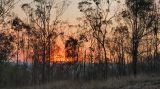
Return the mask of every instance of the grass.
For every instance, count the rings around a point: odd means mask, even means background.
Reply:
[[[100,80],[84,81],[67,80],[59,81],[54,81],[54,82],[42,85],[38,85],[29,87],[17,88],[15,89],[160,89],[160,76],[156,75],[144,76],[146,75],[140,75],[136,77],[136,78],[132,76],[117,78],[111,78],[107,80]],[[14,88],[9,88],[12,89]]]

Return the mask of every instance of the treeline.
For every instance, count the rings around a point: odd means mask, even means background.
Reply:
[[[77,18],[78,22],[77,26],[70,25],[70,23],[65,22],[61,20],[62,15],[66,10],[70,2],[67,0],[58,1],[60,0],[33,0],[33,2],[23,4],[21,7],[25,14],[27,18],[26,20],[22,20],[12,12],[12,8],[18,3],[16,0],[1,0],[0,3],[0,28],[1,26],[0,35],[0,86],[4,87],[9,86],[16,86],[31,85],[40,84],[60,79],[82,79],[86,80],[97,79],[106,79],[110,77],[118,77],[132,75],[136,76],[138,73],[142,73],[146,74],[151,73],[160,73],[160,57],[159,46],[160,42],[159,38],[160,22],[159,2],[152,0],[88,0],[84,0],[78,3],[78,8],[83,15],[81,18]],[[65,46],[66,61],[70,62],[54,62],[52,56],[56,55],[56,51],[52,51],[57,47],[58,42],[57,39],[60,38]],[[75,33],[70,35],[66,34],[68,32],[69,34],[72,27],[76,29]],[[114,9],[113,6],[119,7]],[[68,27],[67,32],[66,31],[66,27]],[[23,58],[23,61],[20,59]]]

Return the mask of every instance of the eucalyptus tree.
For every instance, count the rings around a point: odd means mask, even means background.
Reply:
[[[126,73],[125,69],[126,59],[126,55],[128,55],[126,51],[126,50],[128,47],[129,46],[125,44],[128,44],[129,39],[130,40],[128,27],[126,26],[119,26],[118,28],[117,26],[115,30],[114,28],[113,35],[113,41],[115,45],[114,46],[113,51],[115,51],[117,57],[118,65],[118,69],[119,75],[125,75],[125,71]]]
[[[42,62],[42,82],[45,82],[46,78],[45,79],[46,73],[46,63],[48,67],[48,69],[47,67],[49,73],[50,71],[51,52],[51,47],[53,42],[57,36],[57,30],[56,26],[60,21],[60,17],[61,17],[68,6],[68,1],[66,0],[59,1],[57,0],[34,0],[33,2],[24,4],[23,3],[22,8],[26,14],[31,25],[38,34],[37,35],[38,38],[34,39],[38,42],[36,46],[40,48],[39,51],[43,53],[39,55],[43,57],[40,59]],[[49,75],[47,76],[50,76],[50,72]],[[51,18],[53,17],[54,19]],[[50,79],[49,77],[48,80]],[[53,13],[55,14],[52,14]]]
[[[103,56],[104,58],[101,60],[105,62],[104,72],[104,76],[106,79],[107,75],[107,68],[108,64],[107,55],[107,50],[106,46],[107,38],[107,31],[109,26],[112,25],[112,21],[115,16],[116,16],[116,12],[112,15],[110,14],[112,9],[111,8],[112,3],[116,2],[112,0],[86,0],[79,2],[79,8],[80,10],[83,14],[86,19],[89,23],[90,27],[92,31],[92,36],[96,39],[99,50],[101,50],[102,48]],[[100,52],[99,55],[101,54]]]
[[[123,17],[125,18],[127,17],[128,24],[130,25],[131,29],[131,41],[132,45],[131,47],[132,59],[132,63],[133,73],[136,77],[137,71],[137,66],[139,51],[138,51],[140,43],[143,37],[144,37],[151,33],[152,31],[151,27],[155,17],[151,14],[151,12],[153,8],[153,6],[154,0],[126,0],[126,2],[125,2],[128,9],[126,9],[128,10],[123,12]]]
[[[5,76],[1,76],[1,73],[5,72],[2,70],[5,70],[2,64],[4,63],[8,63],[11,58],[11,55],[14,50],[14,41],[15,39],[13,34],[11,30],[12,20],[12,18],[11,9],[12,11],[15,5],[16,4],[17,4],[19,0],[0,0],[0,41],[1,39],[0,46],[0,54],[1,56],[0,63],[1,61],[0,66],[1,66],[0,71],[1,71],[0,74],[0,81],[1,79],[3,83],[4,77]]]
[[[73,38],[74,37],[70,37],[66,42],[65,45],[66,53],[66,57],[71,58],[71,61],[75,62],[79,61],[78,58],[78,50],[77,52],[78,48],[78,40]],[[77,57],[77,58],[76,59],[76,57]]]
[[[1,42],[4,42],[5,41],[4,37],[5,39],[6,37],[6,36],[10,34],[9,38],[11,35],[12,39],[13,37],[14,36],[7,32],[11,29],[12,22],[11,24],[12,20],[13,19],[9,19],[7,18],[11,18],[12,14],[11,16],[11,10],[13,9],[14,5],[18,3],[19,0],[15,1],[17,0],[0,0],[0,26],[1,24],[0,29],[1,38],[3,39],[0,40],[4,40],[4,41]],[[0,47],[4,47],[2,46],[6,44],[4,44]],[[7,40],[6,38],[6,43],[7,41]],[[0,49],[3,50],[3,48]],[[7,57],[10,55],[6,56]],[[8,54],[7,52],[6,54]]]
[[[160,29],[158,28],[160,28],[159,24],[160,20],[159,21],[160,17],[160,12],[159,11],[160,9],[158,5],[160,2],[156,2],[156,0],[153,6],[153,9],[151,13],[152,13],[153,20],[154,20],[151,25],[152,25],[152,34],[150,36],[151,40],[150,45],[151,43],[151,49],[152,59],[151,70],[156,71],[158,67],[157,68],[158,58],[159,60],[158,55],[158,47],[160,43],[159,40],[159,35]]]
[[[22,29],[22,24],[23,24],[21,20],[17,17],[15,17],[12,22],[12,27],[15,31],[16,33],[16,37],[17,41],[16,39],[17,48],[16,51],[17,49],[16,54],[16,58],[17,56],[16,62],[17,60],[17,64],[18,66],[19,57],[19,53],[20,47],[19,49],[20,45],[20,32]]]

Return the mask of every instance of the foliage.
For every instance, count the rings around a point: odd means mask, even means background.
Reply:
[[[78,47],[77,49],[78,45],[78,40],[71,37],[66,41],[65,45],[66,53],[66,57],[71,58],[75,58],[77,55],[77,51]]]
[[[11,34],[7,35],[6,34],[1,32],[0,35],[0,41],[1,39],[0,44],[0,63],[3,62],[7,61],[10,55],[13,50],[14,46],[13,47],[14,38]]]

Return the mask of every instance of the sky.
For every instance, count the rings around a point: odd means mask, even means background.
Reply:
[[[76,18],[79,17],[83,16],[81,15],[83,14],[79,11],[78,7],[78,3],[83,0],[68,0],[71,1],[70,5],[69,6],[66,10],[62,17],[65,22],[66,19],[69,23],[70,22],[74,24],[76,22]],[[15,7],[13,11],[22,19],[26,18],[25,17],[25,13],[22,11],[21,6],[22,5],[25,3],[29,3],[33,1],[34,0],[20,0],[20,1]],[[114,3],[112,8],[115,8],[116,6]],[[125,0],[119,0],[124,3]],[[158,3],[159,0],[154,0]]]
[[[82,15],[79,11],[78,7],[78,3],[82,0],[70,0],[71,2],[69,6],[66,10],[65,12],[61,18],[63,18],[64,22],[66,20],[73,23],[75,22],[77,17],[81,17]],[[15,7],[13,11],[22,19],[26,18],[25,17],[25,14],[21,8],[21,4],[22,6],[23,4],[32,2],[32,0],[21,0]]]
[[[78,3],[83,0],[70,0],[71,2],[69,6],[66,10],[62,17],[62,18],[65,22],[66,20],[71,23],[74,24],[76,24],[76,20],[78,17],[82,17],[82,13],[79,11],[78,7]],[[21,0],[15,7],[13,11],[14,12],[23,20],[25,20],[26,16],[25,18],[25,14],[21,8],[21,7],[23,4],[32,2],[32,0]],[[112,9],[115,8],[117,8],[117,6],[118,5],[113,4]],[[59,44],[64,44],[61,42],[61,41],[57,43]],[[122,2],[123,1],[124,3],[125,0],[119,0]],[[118,6],[118,7],[122,7],[123,6]],[[122,10],[119,8],[118,9],[118,10]],[[63,48],[65,47],[61,48],[61,49],[65,49]],[[111,10],[111,11],[115,12],[112,10]],[[60,55],[62,55],[61,53]]]
[[[78,7],[78,3],[82,0],[70,0],[71,2],[69,6],[64,13],[61,18],[65,21],[67,21],[71,23],[72,24],[77,24],[75,23],[77,18],[77,17],[81,17],[82,15],[79,10]],[[23,4],[32,2],[32,0],[21,0],[20,2],[16,4],[13,10],[13,11],[17,16],[23,20],[27,19],[26,18],[26,16],[24,12],[21,8],[21,7]],[[58,45],[62,45],[60,47],[61,52],[57,53],[57,56],[55,57],[64,56],[65,56],[64,51],[64,45],[62,41],[60,40],[57,41]],[[20,59],[23,59],[23,55],[20,55]],[[55,14],[53,12],[50,13]],[[64,59],[63,57],[62,59]]]

